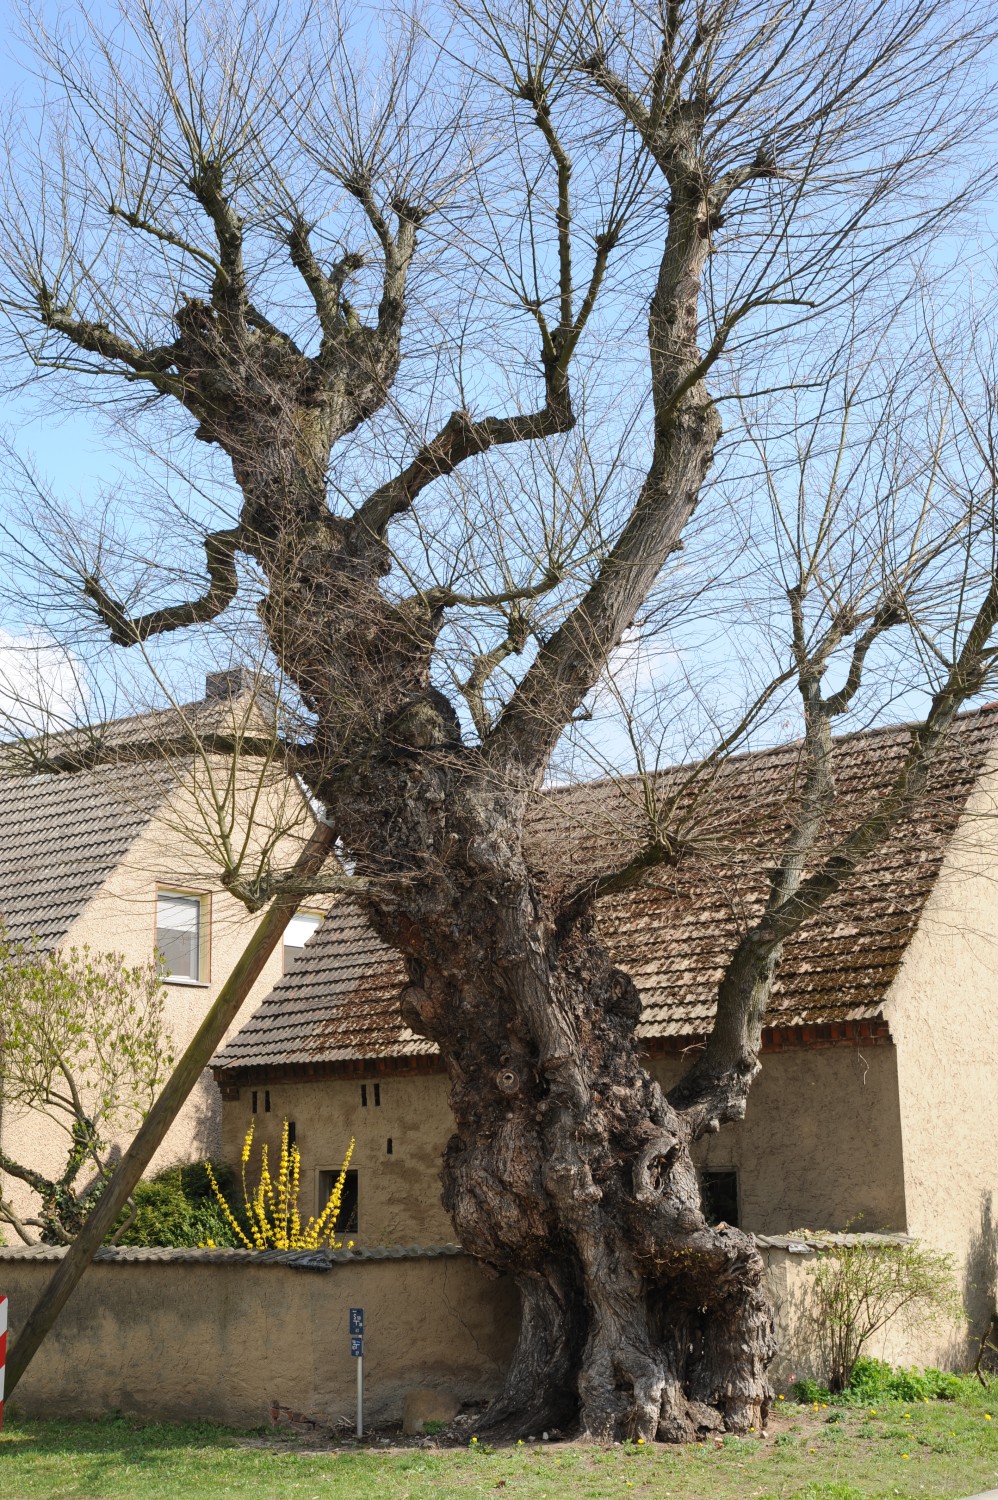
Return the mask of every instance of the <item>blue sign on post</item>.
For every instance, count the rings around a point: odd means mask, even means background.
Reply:
[[[364,1308],[354,1307],[349,1309],[350,1353],[357,1361],[357,1416],[356,1429],[358,1438],[363,1436],[363,1380],[364,1348]]]

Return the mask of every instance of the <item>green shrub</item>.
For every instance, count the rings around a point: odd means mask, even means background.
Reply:
[[[963,1394],[963,1382],[958,1375],[932,1368],[922,1370],[893,1367],[881,1360],[861,1357],[855,1363],[849,1384],[843,1392],[835,1396],[813,1379],[799,1379],[793,1386],[793,1397],[804,1405],[854,1403],[860,1405],[877,1405],[892,1401],[910,1403],[926,1400],[954,1400]]]
[[[961,1393],[961,1382],[958,1376],[933,1368],[923,1370],[899,1368],[893,1368],[881,1360],[862,1358],[856,1361],[847,1392],[863,1404],[889,1400],[908,1402],[939,1399],[955,1400]]]
[[[809,1378],[804,1378],[795,1382],[792,1389],[793,1396],[799,1403],[811,1405],[827,1403],[832,1399],[829,1390],[824,1386]]]
[[[952,1256],[917,1244],[857,1236],[852,1243],[830,1243],[822,1249],[810,1271],[808,1306],[815,1342],[820,1352],[832,1392],[848,1389],[854,1369],[871,1337],[893,1319],[901,1327],[932,1325],[964,1317]]]
[[[238,1241],[212,1191],[204,1163],[170,1167],[137,1185],[134,1195],[135,1214],[129,1223],[125,1214],[118,1223],[125,1225],[113,1238],[116,1244],[126,1246],[196,1247],[211,1240],[216,1246],[236,1246]],[[223,1193],[231,1187],[233,1171],[224,1164],[215,1164],[214,1169]]]

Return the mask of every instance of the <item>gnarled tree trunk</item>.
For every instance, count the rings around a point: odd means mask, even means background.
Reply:
[[[405,1023],[438,1045],[447,1066],[455,1125],[443,1166],[444,1199],[462,1244],[488,1267],[513,1274],[522,1299],[522,1327],[503,1391],[483,1419],[482,1430],[515,1437],[576,1423],[590,1439],[688,1440],[706,1430],[761,1431],[771,1395],[765,1372],[775,1349],[772,1314],[762,1284],[762,1261],[750,1238],[733,1228],[706,1225],[689,1148],[707,1124],[702,1109],[677,1110],[641,1064],[634,1036],[641,1005],[633,982],[612,964],[590,913],[577,907],[565,919],[533,881],[520,853],[524,795],[499,790],[488,769],[454,743],[418,751],[400,744],[379,766],[376,783],[353,777],[352,797],[340,782],[337,802],[345,841],[383,852],[357,858],[378,880],[371,915],[382,937],[404,953],[411,979],[401,1001]],[[419,880],[391,881],[384,854],[420,870]]]
[[[848,706],[875,638],[903,617],[893,581],[872,613],[841,605],[815,645],[798,589],[792,643],[808,735],[799,824],[773,879],[762,920],[744,935],[718,993],[718,1019],[701,1057],[667,1098],[641,1065],[635,1039],[639,996],[601,944],[592,901],[541,887],[523,856],[524,810],[557,745],[646,605],[697,504],[722,428],[706,382],[736,331],[769,337],[762,309],[841,307],[844,288],[882,254],[883,223],[898,223],[891,245],[912,243],[900,202],[977,116],[938,57],[939,12],[930,2],[886,9],[873,0],[861,25],[841,7],[665,9],[571,7],[478,18],[488,65],[467,75],[483,91],[497,65],[503,120],[512,99],[544,144],[551,210],[513,113],[510,155],[523,164],[525,251],[501,245],[489,265],[501,319],[512,291],[537,334],[536,391],[506,415],[455,410],[414,452],[406,436],[388,478],[355,504],[330,505],[328,467],[336,446],[387,405],[401,365],[408,281],[425,217],[450,201],[472,166],[449,157],[452,128],[374,111],[370,137],[354,113],[358,79],[347,66],[329,104],[296,120],[295,90],[277,106],[278,136],[303,145],[282,178],[255,91],[258,56],[199,33],[189,53],[189,12],[178,8],[167,47],[144,11],[136,35],[157,90],[153,107],[131,107],[129,60],[99,33],[97,72],[77,75],[75,39],[50,51],[56,81],[71,104],[57,128],[76,132],[63,194],[37,191],[44,232],[6,237],[7,313],[39,361],[121,378],[184,408],[199,439],[226,455],[243,498],[237,524],[204,537],[208,584],[200,597],[133,616],[102,569],[113,548],[80,548],[80,586],[114,642],[126,646],[219,618],[240,592],[239,557],[250,558],[266,590],[260,612],[268,647],[312,719],[311,743],[289,746],[289,764],[334,820],[378,930],[409,966],[403,1013],[413,1030],[437,1043],[448,1070],[456,1128],[444,1161],[444,1193],[462,1243],[486,1264],[515,1276],[523,1301],[523,1328],[505,1388],[485,1424],[511,1435],[578,1418],[589,1436],[683,1439],[710,1428],[759,1429],[766,1417],[773,1330],[758,1256],[746,1235],[705,1224],[690,1152],[696,1137],[741,1114],[756,1069],[763,1010],[783,943],[846,879],[911,803],[957,706],[984,683],[998,611],[995,579],[888,794],[816,869],[811,854],[834,790],[828,761],[829,721]],[[633,275],[644,274],[648,230],[666,208],[657,273],[648,288],[649,450],[643,478],[623,507],[584,525],[563,560],[545,521],[539,555],[484,569],[477,593],[460,593],[465,542],[454,544],[453,588],[418,568],[411,598],[390,597],[395,523],[432,487],[490,451],[566,435],[577,421],[569,376],[618,244],[634,239]],[[464,691],[480,744],[464,744],[454,707],[430,682],[447,678],[436,644],[448,608],[507,623],[509,634],[473,658]],[[127,166],[111,222],[151,245],[153,275],[135,275],[135,311],[117,301],[131,257],[112,238],[108,260],[77,248],[107,240],[106,163],[77,172],[111,135]],[[174,85],[174,50],[197,78],[205,55],[223,61],[222,113]],[[493,724],[484,710],[483,683],[532,637],[536,648]],[[304,334],[275,325],[283,255],[309,295]],[[529,601],[571,577],[557,629],[529,622]],[[573,195],[573,140],[591,176],[581,258]],[[234,868],[229,888],[258,906],[283,885],[269,870],[244,889]],[[978,26],[953,12],[953,56],[977,56]],[[853,651],[845,687],[824,695],[824,673],[849,638]],[[405,102],[419,94],[404,55],[386,97]],[[372,254],[361,317],[345,294]],[[317,230],[345,194],[364,226],[334,216],[328,236]],[[654,863],[667,832],[656,826],[637,862]],[[611,120],[618,141],[604,158],[588,154]],[[390,118],[413,155],[395,163]],[[308,186],[319,171],[336,185],[330,198]],[[321,97],[311,57],[299,76]],[[438,401],[424,350],[428,412]],[[517,257],[535,267],[518,292]],[[938,224],[931,204],[910,226]],[[347,108],[330,142],[314,141]]]

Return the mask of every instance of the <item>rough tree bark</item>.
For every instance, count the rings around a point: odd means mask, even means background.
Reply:
[[[639,1062],[633,1036],[640,1005],[632,982],[612,965],[584,901],[564,917],[532,879],[521,848],[526,803],[562,727],[620,638],[694,509],[721,427],[705,388],[697,334],[700,279],[707,256],[709,207],[690,161],[683,170],[649,317],[657,415],[654,459],[635,510],[583,605],[548,644],[484,744],[465,748],[454,706],[430,683],[430,665],[445,603],[428,594],[392,605],[379,587],[391,564],[384,529],[425,482],[492,444],[565,429],[573,420],[563,368],[548,364],[546,406],[533,415],[479,424],[457,414],[415,465],[413,482],[376,495],[349,521],[329,515],[322,486],[328,448],[364,415],[398,348],[364,344],[355,362],[336,361],[336,393],[304,403],[309,364],[273,337],[230,318],[228,285],[217,289],[216,306],[186,304],[172,361],[185,370],[185,402],[199,418],[199,435],[227,451],[245,497],[237,544],[258,559],[270,583],[262,614],[274,655],[317,719],[316,741],[298,761],[314,795],[332,809],[355,874],[370,879],[370,911],[377,929],[404,955],[411,977],[403,1012],[412,1029],[436,1042],[448,1066],[457,1129],[444,1164],[445,1199],[463,1244],[490,1266],[513,1272],[524,1300],[523,1328],[505,1393],[485,1425],[510,1434],[568,1422],[576,1408],[591,1438],[688,1439],[709,1428],[761,1429],[770,1399],[765,1370],[773,1351],[772,1317],[761,1286],[762,1262],[747,1235],[705,1225],[689,1147],[708,1123],[700,1109],[677,1112]],[[95,579],[89,589],[107,626],[122,644],[183,623],[174,613],[130,621]]]

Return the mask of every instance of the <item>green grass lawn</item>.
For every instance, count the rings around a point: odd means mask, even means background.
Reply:
[[[766,1439],[728,1439],[687,1448],[624,1445],[606,1451],[565,1444],[526,1445],[494,1452],[476,1449],[316,1448],[294,1439],[238,1433],[213,1426],[142,1424],[122,1418],[80,1423],[9,1420],[0,1436],[0,1497],[4,1500],[196,1500],[222,1496],[253,1500],[466,1500],[502,1492],[512,1500],[605,1500],[609,1497],[663,1500],[787,1497],[803,1500],[862,1500],[868,1497],[955,1497],[998,1486],[998,1389],[990,1402],[983,1393],[953,1402],[815,1409],[781,1402]]]

